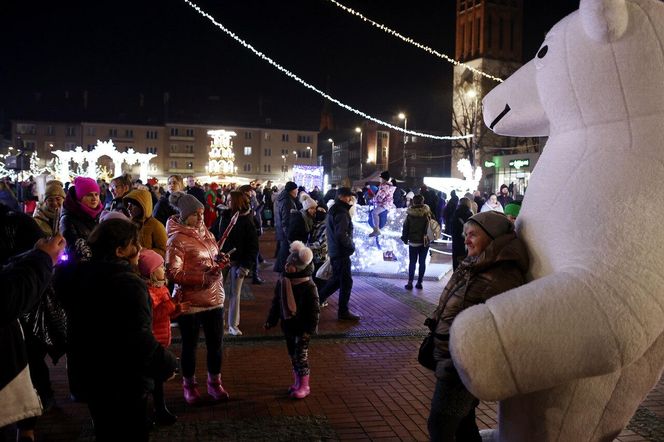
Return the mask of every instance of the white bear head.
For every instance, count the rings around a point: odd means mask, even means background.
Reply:
[[[656,0],[581,0],[580,9],[558,22],[547,35],[535,58],[526,64],[512,76],[489,93],[483,100],[485,124],[497,134],[513,136],[541,136],[664,113],[664,3]]]

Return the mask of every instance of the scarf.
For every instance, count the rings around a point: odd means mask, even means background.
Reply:
[[[291,278],[285,277],[281,277],[281,305],[282,319],[286,320],[294,317],[297,312],[297,307],[294,296],[292,286],[308,281],[310,277]]]

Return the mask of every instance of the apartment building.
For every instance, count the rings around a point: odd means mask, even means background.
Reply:
[[[207,131],[221,129],[237,133],[232,139],[235,161],[236,175],[249,179],[271,180],[281,182],[291,177],[293,165],[315,165],[317,152],[317,131],[221,125],[205,125],[169,122],[164,125],[144,125],[118,124],[103,122],[71,122],[12,120],[12,139],[17,148],[36,152],[45,163],[54,157],[51,152],[55,150],[73,150],[78,146],[90,150],[100,141],[112,141],[120,152],[132,149],[137,152],[157,154],[150,164],[150,175],[164,181],[169,174],[193,175],[200,177],[207,176],[208,153],[212,140]],[[137,169],[125,166],[123,172],[137,173]],[[99,162],[103,165],[111,159],[102,157]]]

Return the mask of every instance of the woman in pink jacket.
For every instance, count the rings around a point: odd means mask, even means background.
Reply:
[[[228,259],[222,254],[219,262],[219,250],[214,237],[203,223],[204,207],[195,197],[181,192],[173,192],[169,198],[169,203],[180,213],[170,217],[166,224],[168,238],[166,256],[167,273],[170,280],[175,283],[173,295],[177,303],[187,302],[190,306],[187,312],[178,317],[177,321],[179,326],[182,342],[181,366],[183,378],[183,388],[185,401],[191,405],[199,403],[201,399],[195,377],[196,349],[200,327],[203,327],[207,350],[207,390],[216,402],[229,400],[229,395],[223,388],[221,379],[224,293],[221,275],[221,268],[228,264]]]

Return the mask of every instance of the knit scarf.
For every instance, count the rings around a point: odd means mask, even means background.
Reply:
[[[99,214],[103,211],[103,206],[100,202],[97,207],[93,209],[88,207],[88,206],[79,201],[76,202],[79,204],[81,210],[88,215],[93,219],[96,219]]]

